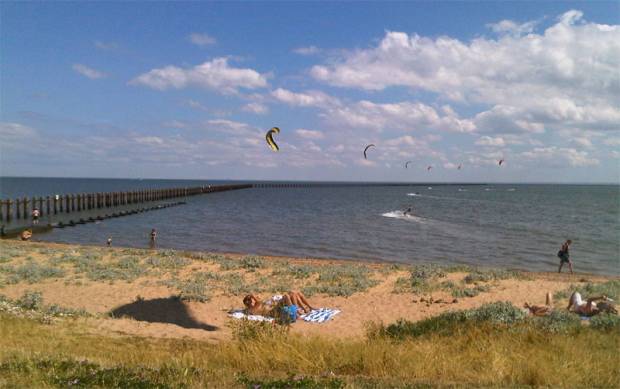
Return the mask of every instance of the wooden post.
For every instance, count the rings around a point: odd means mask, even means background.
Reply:
[[[28,219],[29,216],[28,211],[28,205],[29,201],[25,196],[23,199],[22,209],[23,207],[23,217],[25,220]]]
[[[38,207],[41,217],[43,214],[43,197],[39,197],[38,200],[39,205]]]
[[[72,212],[76,210],[75,204],[75,200],[76,196],[73,194],[71,194],[70,197],[71,206],[71,210]]]
[[[70,213],[70,195],[66,195],[64,196],[65,200],[65,211],[66,213]]]
[[[49,216],[51,212],[51,205],[50,200],[51,202],[50,196],[46,196],[46,214]]]
[[[6,206],[6,218],[7,222],[10,222],[12,218],[11,209],[11,205],[12,201],[9,199],[8,199],[5,204]]]
[[[21,219],[21,215],[20,210],[21,201],[18,197],[15,201],[16,207],[16,219]]]
[[[0,202],[0,222],[3,222],[4,220],[3,213],[3,209],[2,209],[4,204],[2,203],[4,203],[1,199]]]

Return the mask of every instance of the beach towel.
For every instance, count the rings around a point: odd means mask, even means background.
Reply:
[[[263,321],[272,322],[274,319],[270,317],[267,317],[259,315],[248,315],[244,313],[242,309],[238,309],[240,310],[234,310],[229,312],[228,315],[233,318],[238,319],[246,319],[252,321]]]
[[[320,308],[318,309],[313,309],[310,313],[300,316],[304,321],[316,323],[322,323],[328,321],[341,312],[341,311],[337,309]]]

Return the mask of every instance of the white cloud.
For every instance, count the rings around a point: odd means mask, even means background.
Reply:
[[[198,46],[202,46],[203,47],[212,45],[216,43],[216,39],[212,37],[207,34],[201,33],[191,33],[188,38],[194,44]]]
[[[499,34],[521,35],[533,32],[536,22],[528,22],[520,24],[510,20],[503,20],[497,23],[488,24],[487,27],[491,28],[495,32]]]
[[[480,37],[467,42],[444,36],[433,38],[389,30],[375,47],[349,51],[311,69],[311,75],[318,80],[334,86],[371,90],[383,90],[394,85],[437,93],[440,98],[487,105],[488,110],[477,115],[474,123],[479,132],[514,133],[539,133],[549,130],[557,130],[568,126],[581,129],[620,130],[620,54],[620,27],[586,22],[581,12],[572,10],[559,17],[558,21],[539,34],[533,32],[534,22],[518,24],[512,21],[502,21],[492,26],[497,32],[508,32],[495,39]]]
[[[73,64],[72,66],[73,70],[82,75],[88,78],[93,79],[98,79],[103,78],[107,76],[105,73],[99,71],[82,64]]]
[[[444,114],[443,116],[432,107],[418,102],[406,102],[379,104],[364,100],[353,104],[339,106],[330,106],[323,115],[330,123],[343,125],[353,128],[367,128],[379,131],[386,129],[398,129],[408,131],[412,131],[432,129],[457,132],[472,132],[475,127],[471,121],[461,119],[457,116],[453,116],[453,112],[448,115]]]
[[[33,128],[18,123],[0,122],[0,138],[4,140],[12,139],[27,138],[35,136],[37,133]]]
[[[545,147],[535,148],[532,150],[523,152],[519,155],[523,160],[537,163],[550,167],[565,167],[568,165],[574,167],[594,166],[599,165],[600,161],[595,158],[590,157],[588,153],[584,151],[579,151],[573,148],[560,148],[554,146],[550,147]]]
[[[242,109],[244,111],[253,113],[261,115],[263,114],[267,114],[269,112],[269,108],[265,105],[257,102],[252,102],[243,106]]]
[[[591,148],[594,146],[593,145],[590,139],[585,137],[577,137],[572,139],[573,142],[583,147],[587,148]]]
[[[318,107],[327,108],[341,104],[338,99],[319,91],[307,91],[303,93],[297,93],[281,88],[279,88],[271,92],[272,96],[279,101],[292,106],[309,107]]]
[[[316,130],[312,130],[304,129],[301,128],[294,131],[300,137],[306,139],[319,140],[324,138],[324,134],[320,131]]]
[[[313,45],[312,46],[295,48],[292,52],[302,55],[311,55],[318,54],[321,50],[321,49]]]
[[[227,58],[215,58],[215,59],[188,69],[181,68],[174,66],[167,66],[163,68],[154,69],[133,79],[130,83],[136,85],[142,85],[159,90],[164,90],[172,88],[179,89],[191,86],[195,86],[218,91],[224,93],[236,93],[239,88],[255,89],[268,86],[266,76],[252,69],[230,67]]]
[[[608,138],[604,140],[603,139],[603,143],[606,145],[613,146],[620,146],[620,137],[615,137],[613,138]]]
[[[503,138],[499,137],[496,137],[482,136],[474,143],[477,145],[485,146],[502,147],[506,145],[506,143]]]
[[[113,50],[118,48],[119,47],[117,43],[111,42],[95,41],[94,44],[96,48],[103,50]]]

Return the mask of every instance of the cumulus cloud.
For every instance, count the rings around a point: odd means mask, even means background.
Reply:
[[[255,89],[267,86],[267,76],[249,68],[236,68],[229,66],[227,58],[221,57],[187,69],[174,66],[167,66],[163,68],[154,69],[133,79],[129,84],[146,86],[157,90],[178,89],[194,86],[215,90],[225,94],[236,93],[239,88]]]
[[[612,138],[608,138],[604,140],[603,139],[603,143],[606,145],[613,146],[620,146],[620,137],[614,137]]]
[[[96,48],[103,50],[114,50],[118,48],[119,46],[118,44],[113,42],[95,41],[94,44]]]
[[[202,46],[203,47],[212,45],[216,43],[216,39],[212,37],[207,34],[201,33],[193,33],[189,35],[188,39],[194,44],[198,46]]]
[[[499,137],[497,137],[481,136],[475,143],[476,145],[485,146],[502,147],[506,145],[506,143],[503,138]]]
[[[279,88],[271,92],[272,97],[279,101],[292,106],[307,107],[316,107],[327,108],[339,105],[340,101],[336,98],[319,91],[308,91],[301,93],[294,92],[281,88]]]
[[[265,105],[257,102],[252,102],[247,104],[242,107],[242,110],[248,112],[261,115],[266,114],[269,112],[269,108]]]
[[[90,79],[98,79],[103,78],[107,76],[105,73],[99,71],[82,64],[73,64],[72,66],[73,70],[82,75]]]
[[[532,21],[520,24],[510,20],[502,20],[501,22],[488,24],[487,27],[491,28],[491,30],[499,34],[503,34],[520,35],[529,33],[533,32],[534,29],[537,23]]]
[[[300,137],[305,139],[318,140],[323,139],[324,135],[322,131],[315,130],[303,129],[301,128],[294,131]]]
[[[322,51],[321,50],[321,49],[313,45],[311,46],[295,48],[293,52],[300,55],[312,55],[317,54]]]
[[[519,157],[525,161],[534,162],[552,167],[565,167],[568,165],[574,167],[598,166],[600,162],[597,158],[590,157],[588,153],[584,151],[579,151],[573,148],[561,148],[552,146],[550,147],[543,147],[535,148],[529,151],[522,152]]]
[[[396,86],[433,92],[444,99],[480,103],[490,107],[475,118],[475,125],[482,132],[530,132],[537,133],[569,126],[583,129],[620,130],[620,55],[620,26],[598,24],[585,21],[581,12],[573,10],[561,15],[556,22],[540,33],[534,33],[534,22],[520,23],[505,20],[490,26],[497,32],[506,32],[495,38],[480,37],[467,42],[445,36],[433,38],[389,30],[376,46],[347,52],[331,59],[328,63],[312,67],[311,74],[315,79],[334,86],[376,91]]]
[[[409,131],[432,129],[457,132],[470,132],[475,129],[472,121],[461,119],[452,111],[438,112],[435,108],[419,102],[404,102],[379,104],[364,100],[353,104],[339,106],[332,106],[323,114],[330,122],[354,128],[367,128],[379,131],[386,129],[397,129]]]

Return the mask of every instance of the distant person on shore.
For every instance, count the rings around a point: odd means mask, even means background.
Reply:
[[[111,247],[112,243],[112,239],[113,238],[109,237],[108,236],[107,241],[106,243],[108,247]]]
[[[572,240],[569,239],[563,244],[557,254],[561,261],[559,266],[558,273],[561,273],[562,268],[564,264],[564,263],[568,263],[569,269],[571,274],[573,274],[572,262],[571,262],[569,254],[569,247],[572,243]]]
[[[40,212],[38,208],[35,207],[32,211],[31,215],[32,219],[32,223],[35,225],[39,223]]]
[[[31,239],[32,237],[32,231],[27,229],[27,230],[22,231],[20,235],[20,239],[23,241],[27,241]]]

